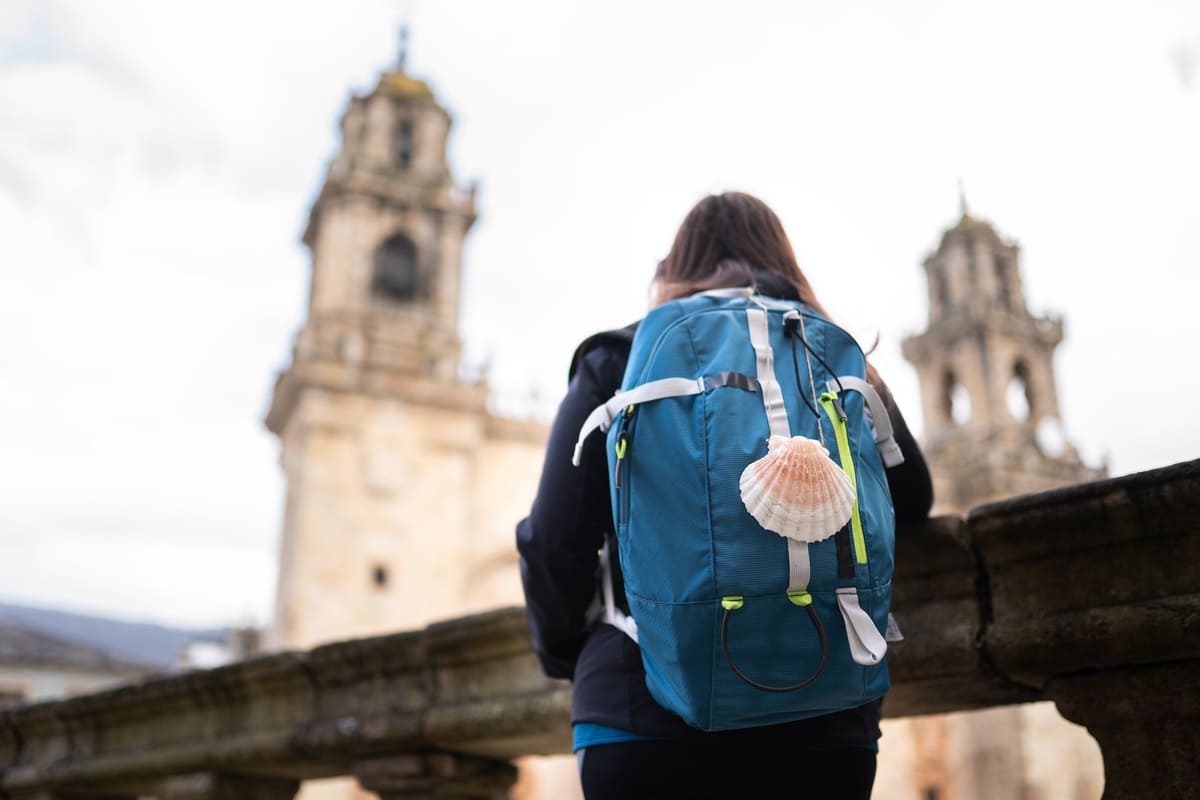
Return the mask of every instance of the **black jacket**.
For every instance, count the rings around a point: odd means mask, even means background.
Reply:
[[[681,740],[715,736],[754,746],[822,747],[871,744],[879,737],[880,702],[821,717],[767,727],[716,733],[699,732],[657,704],[646,689],[644,669],[637,644],[613,627],[601,623],[589,628],[584,618],[596,592],[597,553],[613,524],[604,436],[592,435],[585,443],[579,468],[570,463],[579,428],[590,411],[611,397],[621,384],[629,349],[628,340],[610,334],[593,337],[582,344],[573,361],[570,385],[551,429],[544,468],[530,516],[517,525],[517,542],[528,617],[536,652],[548,676],[573,680],[572,722],[592,722],[641,734]],[[886,470],[899,524],[926,518],[932,503],[932,489],[926,464],[896,405],[886,397],[897,441],[906,459],[903,465]],[[618,569],[614,570],[615,593],[624,606],[624,593]]]

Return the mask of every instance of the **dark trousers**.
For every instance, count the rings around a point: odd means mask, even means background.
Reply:
[[[876,769],[876,753],[868,749],[849,747],[821,750],[731,747],[705,743],[663,741],[629,742],[588,747],[577,753],[585,800],[701,800],[706,797],[733,800],[800,798],[807,800],[869,800]]]

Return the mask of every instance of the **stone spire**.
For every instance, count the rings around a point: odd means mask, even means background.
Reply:
[[[402,73],[406,71],[406,64],[409,46],[409,29],[407,24],[401,26],[399,33],[399,45],[396,71]]]

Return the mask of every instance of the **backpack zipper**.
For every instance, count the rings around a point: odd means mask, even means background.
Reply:
[[[855,489],[855,500],[852,508],[851,527],[856,563],[867,564],[867,551],[859,507],[856,475],[848,435],[846,415],[836,392],[827,392],[820,394],[819,403],[828,415],[834,430],[841,464]]]
[[[645,382],[647,373],[666,334],[675,327],[690,320],[695,317],[704,314],[725,312],[733,310],[745,311],[745,307],[730,308],[726,306],[720,307],[699,309],[687,313],[669,322],[659,333],[645,360],[639,375],[638,383]],[[851,335],[834,323],[817,314],[807,311],[795,309],[802,315],[808,319],[820,322],[830,326],[846,335],[854,345],[858,346]],[[782,309],[767,309],[768,314]]]
[[[617,524],[622,524],[628,521],[629,513],[630,493],[628,486],[622,486],[622,480],[623,466],[630,453],[632,441],[632,424],[636,414],[636,405],[631,405],[623,412],[621,425],[618,431],[615,445],[616,463],[614,469],[613,484],[618,493],[619,505]],[[624,480],[628,483],[628,475]]]

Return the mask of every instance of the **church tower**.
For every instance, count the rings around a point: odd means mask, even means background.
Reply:
[[[1052,357],[1063,336],[1062,318],[1033,316],[1027,306],[1019,269],[1019,247],[1001,237],[991,224],[968,214],[964,202],[960,221],[945,231],[935,251],[924,261],[929,297],[928,329],[903,341],[903,354],[917,369],[922,394],[925,435],[922,445],[934,480],[935,513],[963,514],[982,503],[1104,477],[1107,470],[1087,467],[1063,435]],[[966,713],[884,721],[886,735],[907,744],[911,759],[881,758],[880,775],[906,788],[896,796],[916,800],[1014,800],[1031,797],[1095,798],[1101,793],[1103,770],[1098,748],[1084,729],[1061,719],[1052,703],[1035,703]]]
[[[928,329],[903,341],[903,355],[916,367],[922,392],[925,433],[923,447],[931,466],[939,510],[963,512],[980,503],[1104,477],[1104,471],[1087,467],[1063,435],[1052,357],[1064,334],[1061,317],[1036,317],[1028,310],[1019,270],[1020,247],[1001,238],[991,224],[968,214],[964,205],[960,221],[944,233],[936,251],[924,261],[929,297]]]
[[[303,240],[311,252],[312,272],[307,318],[295,341],[290,366],[278,377],[265,425],[281,439],[281,460],[287,484],[273,642],[276,646],[305,647],[324,641],[417,627],[435,619],[520,600],[511,529],[532,500],[545,426],[495,418],[487,410],[488,386],[460,378],[459,306],[462,244],[476,217],[474,189],[456,185],[445,157],[451,119],[427,84],[406,72],[403,50],[397,67],[382,74],[371,93],[351,98],[341,122],[341,144],[311,210]]]

